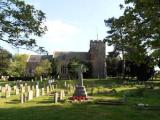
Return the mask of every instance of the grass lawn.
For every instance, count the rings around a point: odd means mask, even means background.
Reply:
[[[160,118],[160,110],[140,110],[136,109],[135,104],[140,103],[142,103],[154,105],[160,105],[160,89],[144,89],[140,90],[138,89],[142,86],[140,85],[122,85],[120,84],[122,83],[117,80],[85,80],[85,84],[87,87],[88,92],[90,93],[92,88],[93,92],[91,98],[95,99],[93,100],[100,99],[117,99],[122,98],[125,93],[127,96],[128,102],[124,105],[103,105],[95,104],[94,102],[88,103],[71,103],[67,102],[55,104],[53,102],[53,97],[51,96],[42,96],[34,99],[23,104],[20,103],[19,96],[12,95],[10,98],[0,98],[0,120],[87,120],[85,119],[92,120],[159,120]],[[110,89],[115,89],[117,92],[114,94],[109,94],[105,91],[112,90]],[[63,84],[64,80],[57,83],[60,84],[58,85]]]

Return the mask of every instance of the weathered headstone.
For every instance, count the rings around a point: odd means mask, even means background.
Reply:
[[[23,84],[20,84],[20,88],[23,87]]]
[[[64,99],[65,95],[64,94],[64,90],[61,90],[60,93],[59,99],[62,100]]]
[[[45,94],[44,88],[42,88],[41,91],[41,95],[44,96]]]
[[[28,92],[28,100],[32,100],[33,98],[33,91],[31,90],[29,91]]]
[[[13,90],[14,92],[17,88],[17,86],[13,86]]]
[[[21,104],[25,103],[24,102],[24,93],[21,93],[20,98]]]
[[[67,85],[66,80],[64,83],[64,86],[66,89]]]
[[[4,93],[5,93],[6,89],[6,87],[2,87],[1,92]]]
[[[44,77],[40,76],[40,80],[42,83],[43,78]]]
[[[54,93],[54,103],[57,103],[58,101],[58,93]]]
[[[54,85],[50,85],[50,91],[52,92],[54,89]]]
[[[36,89],[39,89],[38,83],[36,86]]]
[[[29,92],[31,90],[30,86],[27,86],[27,92]]]
[[[35,88],[33,84],[32,86],[32,90],[33,92]]]
[[[38,89],[37,87],[35,91],[36,93],[35,97],[39,97],[40,95],[39,87]]]
[[[18,95],[19,93],[19,88],[16,88],[15,93],[15,95]]]
[[[6,98],[10,97],[10,91],[8,90],[6,90],[5,95]]]
[[[22,94],[23,93],[25,92],[25,87],[23,86],[22,85],[20,89]]]
[[[49,94],[50,90],[49,92],[49,86],[47,86],[46,89],[46,94]]]
[[[5,83],[5,87],[7,90],[9,85],[7,83],[6,85]]]

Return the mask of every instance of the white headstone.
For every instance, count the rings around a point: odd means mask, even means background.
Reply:
[[[66,89],[67,85],[66,80],[64,83],[64,86]]]
[[[54,103],[57,103],[58,101],[58,93],[54,93]]]
[[[33,98],[33,91],[31,90],[29,91],[28,92],[28,100],[32,100]]]
[[[5,95],[6,98],[10,97],[10,91],[8,90],[6,90]]]
[[[44,88],[42,88],[41,91],[41,95],[44,96],[45,94]]]
[[[36,89],[36,97],[39,97],[40,93],[39,95],[40,92],[39,89]]]
[[[23,104],[24,102],[24,93],[21,93],[20,98],[21,103]]]
[[[46,89],[47,89],[46,92],[48,95],[50,91],[49,90],[49,86],[47,86]]]
[[[21,93],[24,93],[25,91],[25,87],[22,86],[20,89],[21,89]]]
[[[19,93],[19,88],[16,88],[15,93],[15,95],[18,95]]]

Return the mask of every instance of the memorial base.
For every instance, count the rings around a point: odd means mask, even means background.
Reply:
[[[87,94],[85,86],[77,86],[73,95],[74,96],[79,97],[83,97],[87,98]]]

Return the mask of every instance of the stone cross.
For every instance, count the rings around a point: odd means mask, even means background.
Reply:
[[[87,94],[85,86],[83,84],[83,65],[76,65],[75,68],[76,66],[76,70],[78,73],[78,83],[74,92],[73,96],[82,97],[80,96],[87,97]]]
[[[77,65],[76,68],[76,70],[78,74],[78,86],[83,86],[83,65]]]

